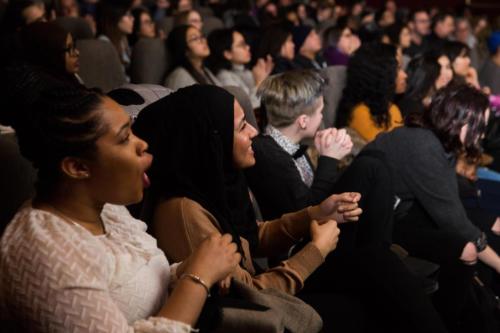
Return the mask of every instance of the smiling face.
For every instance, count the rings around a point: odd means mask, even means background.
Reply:
[[[101,107],[101,119],[107,130],[96,142],[97,149],[93,158],[85,162],[88,167],[90,176],[87,180],[87,186],[99,202],[125,205],[138,202],[142,199],[144,186],[147,186],[149,181],[145,173],[152,161],[152,156],[146,152],[148,147],[147,143],[132,134],[130,118],[126,112],[115,102],[109,98],[105,97]]]
[[[255,164],[255,159],[252,147],[252,140],[257,134],[257,130],[246,121],[244,113],[239,103],[234,99],[234,126],[233,149],[233,163],[236,169],[243,169],[251,167]]]

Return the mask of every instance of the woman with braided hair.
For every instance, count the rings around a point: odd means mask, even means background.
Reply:
[[[0,241],[0,312],[19,325],[22,331],[37,332],[192,332],[211,286],[229,275],[239,263],[241,257],[230,235],[211,235],[183,263],[170,265],[154,239],[145,232],[145,224],[131,217],[124,206],[142,200],[143,187],[150,185],[145,172],[153,159],[147,152],[148,145],[132,133],[130,119],[123,109],[111,99],[92,91],[71,88],[28,67],[24,66],[5,70],[2,74],[2,100],[11,104],[1,109],[0,122],[10,124],[16,129],[22,154],[38,169],[37,193],[34,198],[23,205],[7,227]]]

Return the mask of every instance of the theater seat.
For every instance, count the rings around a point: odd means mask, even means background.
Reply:
[[[72,35],[75,40],[82,39],[90,39],[94,37],[94,34],[88,22],[84,18],[78,17],[59,17],[54,20],[55,25],[56,24],[68,32],[72,34]]]
[[[107,92],[126,83],[126,79],[125,74],[117,52],[112,44],[106,41],[94,39],[77,40],[77,47],[80,52],[80,70],[79,74],[87,87],[92,88],[97,87]]]
[[[224,25],[223,21],[216,17],[210,16],[209,17],[205,17],[203,20],[203,27],[202,29],[204,34],[208,36],[212,31],[219,29],[223,29]]]
[[[20,153],[15,134],[11,133],[0,135],[0,170],[0,236],[5,228],[23,202],[30,198],[34,193],[34,184],[36,173],[30,162],[23,157]]]
[[[224,86],[223,88],[232,94],[236,99],[242,107],[246,117],[248,123],[258,130],[258,126],[256,118],[251,102],[250,98],[240,87],[234,86]]]
[[[133,46],[130,69],[131,83],[142,84],[144,83],[161,85],[164,81],[169,61],[164,41],[158,38],[142,38]]]
[[[170,16],[160,19],[157,24],[159,30],[160,29],[164,32],[165,36],[168,36],[174,25],[174,21],[173,17]]]
[[[346,83],[346,66],[330,66],[322,71],[323,76],[327,79],[327,83],[324,89],[324,100],[323,123],[325,128],[334,127],[336,118],[338,105],[342,96],[342,93]]]

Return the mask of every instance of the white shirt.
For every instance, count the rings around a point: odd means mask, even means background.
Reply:
[[[168,296],[168,288],[175,273],[176,265],[170,266],[163,252],[157,248],[156,240],[145,232],[147,226],[130,215],[124,206],[105,205],[101,215],[106,231],[105,235],[96,236],[80,225],[67,221],[47,211],[35,209],[28,202],[20,210],[7,227],[0,242],[0,299],[8,313],[8,317],[23,325],[23,331],[38,332],[159,332],[165,333],[192,332],[191,326],[161,317],[153,317],[161,308]]]

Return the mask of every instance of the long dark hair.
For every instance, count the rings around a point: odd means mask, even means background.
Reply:
[[[413,99],[418,101],[422,101],[427,96],[435,90],[435,83],[439,76],[441,68],[436,55],[423,55],[415,58],[408,65],[406,72],[408,76],[407,81],[407,88],[404,97]]]
[[[187,33],[189,29],[195,27],[188,25],[182,25],[173,28],[168,37],[166,42],[167,44],[167,49],[171,52],[172,60],[172,65],[169,72],[171,72],[178,67],[182,67],[187,70],[192,77],[200,84],[206,84],[208,83],[206,78],[194,68],[187,56],[186,53],[189,49],[187,41]]]
[[[487,119],[485,119],[485,112],[489,106],[489,101],[486,95],[476,89],[465,84],[457,85],[453,84],[439,90],[435,95],[429,108],[426,108],[421,116],[410,117],[406,118],[406,125],[410,127],[421,127],[431,129],[442,143],[446,152],[451,153],[457,156],[464,154],[469,161],[473,161],[480,157],[482,150],[480,143],[480,139],[486,130]],[[462,127],[467,124],[469,127],[463,144],[460,139],[460,134]]]
[[[456,73],[454,69],[453,64],[457,57],[464,55],[470,57],[470,48],[465,44],[461,42],[457,41],[447,41],[444,45],[443,49],[443,53],[449,58],[452,69],[454,74],[453,78],[453,82],[457,84],[461,83],[465,83],[465,77],[462,76]]]
[[[284,22],[280,22],[271,25],[264,29],[261,34],[261,38],[257,48],[256,59],[261,58],[265,59],[267,55],[271,55],[275,59],[280,57],[280,52],[283,45],[286,41],[288,37],[292,35],[292,27],[290,23]]]
[[[130,9],[132,4],[132,0],[102,0],[97,4],[96,11],[96,21],[97,35],[103,35],[107,36],[115,47],[121,60],[121,55],[124,50],[122,43],[125,36],[118,28],[118,24],[121,19]]]
[[[223,69],[230,70],[232,66],[230,61],[225,58],[224,53],[226,51],[230,51],[232,47],[233,41],[233,35],[236,30],[232,29],[219,29],[211,33],[208,38],[208,43],[211,53],[207,60],[206,65],[213,73],[217,75],[219,71]]]
[[[132,33],[128,37],[129,44],[132,46],[140,39],[140,35],[141,25],[142,24],[141,19],[142,14],[147,14],[151,16],[151,15],[148,9],[144,7],[138,7],[131,10],[131,13],[134,18],[133,29]]]
[[[358,104],[363,103],[368,107],[371,115],[376,124],[380,126],[388,126],[390,121],[389,108],[395,94],[395,84],[398,68],[398,64],[396,58],[396,50],[395,46],[379,43],[368,43],[361,46],[349,60],[347,70],[347,80],[339,106],[339,112],[337,122],[337,126],[346,126],[350,119],[352,111]]]

